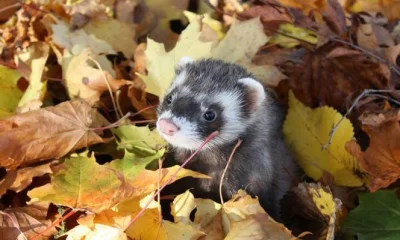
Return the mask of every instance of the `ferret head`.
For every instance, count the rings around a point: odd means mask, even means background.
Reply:
[[[160,104],[158,111],[157,129],[166,140],[175,147],[193,150],[197,149],[201,144],[212,132],[217,131],[219,132],[218,136],[211,140],[208,145],[217,146],[222,146],[237,140],[246,130],[248,126],[252,123],[266,98],[266,94],[262,85],[257,81],[242,67],[238,65],[224,62],[219,60],[204,59],[195,61],[184,56],[181,60],[176,69],[175,78]]]

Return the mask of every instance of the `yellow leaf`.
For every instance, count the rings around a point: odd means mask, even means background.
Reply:
[[[127,81],[114,79],[108,71],[103,71],[92,66],[93,62],[90,58],[94,59],[93,53],[90,48],[86,48],[77,55],[75,56],[69,56],[65,53],[62,61],[63,75],[68,93],[71,98],[75,98],[78,97],[83,99],[92,104],[98,102],[102,93],[109,90],[108,86],[112,92],[129,83]]]
[[[190,239],[198,239],[204,235],[204,233],[196,229],[190,225],[187,225],[183,223],[174,223],[160,219],[160,215],[157,207],[152,209],[146,209],[141,217],[140,217],[126,230],[126,234],[132,239],[158,239],[162,240],[173,239],[183,239],[181,240]],[[118,212],[122,213],[131,211],[133,213],[128,217],[132,220],[141,209],[137,201],[130,201],[122,204],[118,206]]]
[[[14,113],[19,101],[22,96],[22,92],[18,89],[17,84],[18,81],[21,76],[16,70],[10,69],[0,64],[0,119],[11,115]]]
[[[161,96],[169,86],[174,76],[174,70],[176,65],[182,57],[186,56],[195,59],[206,57],[210,54],[213,42],[202,42],[198,40],[201,34],[201,26],[200,21],[194,21],[182,32],[174,49],[168,52],[165,51],[163,44],[158,43],[150,39],[147,42],[147,47],[145,51],[148,74],[147,76],[139,75],[145,82],[147,87],[146,90],[151,93],[156,95]]]
[[[280,24],[278,31],[279,32],[274,35],[273,35],[269,42],[271,44],[277,44],[283,47],[288,48],[292,48],[300,44],[300,43],[299,39],[312,44],[317,44],[318,42],[318,37],[315,32],[312,31],[304,28],[297,27],[292,24],[288,23],[282,23],[284,24]]]
[[[329,134],[332,128],[341,118],[341,114],[332,108],[327,106],[314,109],[310,109],[297,100],[291,91],[289,94],[289,110],[285,121],[283,130],[287,144],[295,155],[296,159],[307,175],[315,180],[319,180],[322,176],[324,170],[328,172],[334,177],[335,184],[343,186],[359,186],[364,183],[357,174],[361,172],[358,161],[350,154],[345,149],[345,143],[353,139],[353,127],[348,119],[344,119],[336,130],[331,144],[325,149],[321,149],[329,141]]]
[[[47,81],[42,81],[42,77],[45,66],[49,53],[49,47],[46,43],[38,42],[34,43],[29,47],[27,52],[22,52],[17,55],[18,68],[21,65],[28,66],[30,71],[29,78],[29,85],[18,105],[18,113],[34,110],[39,109],[41,105],[46,92],[46,87]],[[38,101],[41,104],[37,104]]]
[[[276,67],[272,66],[259,66],[252,64],[251,60],[262,45],[268,41],[268,37],[263,33],[263,26],[258,17],[247,21],[235,21],[226,35],[216,47],[213,47],[217,44],[213,41],[205,42],[200,41],[201,31],[201,27],[200,20],[192,21],[182,34],[174,49],[167,53],[162,44],[160,44],[148,39],[148,44],[145,52],[148,76],[139,75],[145,82],[147,87],[147,91],[158,96],[162,96],[165,91],[169,86],[174,76],[174,70],[176,65],[182,57],[187,56],[194,59],[205,58],[213,58],[235,63],[241,64],[251,72],[261,81],[266,84],[276,85],[276,81],[270,84],[270,79],[276,79],[276,75],[282,75]],[[240,41],[240,47],[237,46]]]
[[[203,22],[207,24],[212,29],[217,33],[218,40],[222,39],[225,35],[225,34],[222,22],[216,20],[211,17],[209,13],[205,13],[203,16]],[[194,21],[198,21],[198,17],[201,16],[189,11],[184,11],[184,14],[188,19],[190,23]]]
[[[326,239],[333,239],[335,231],[335,224],[337,217],[336,213],[340,211],[341,207],[341,203],[339,199],[334,199],[332,194],[329,189],[325,189],[318,184],[307,184],[307,190],[311,195],[314,203],[316,207],[324,217],[327,220]]]
[[[230,62],[237,63],[237,62],[246,64],[250,63],[252,59],[257,52],[259,48],[267,42],[269,38],[264,34],[263,30],[263,26],[259,18],[255,18],[250,20],[244,21],[240,21],[236,20],[231,27],[226,36],[218,45],[212,52],[212,57],[226,61]],[[240,47],[238,47],[238,43],[240,43]]]
[[[92,19],[84,28],[89,35],[93,33],[96,37],[105,41],[112,46],[114,50],[122,52],[129,60],[132,56],[136,47],[135,36],[135,25],[123,22],[110,18],[106,20],[98,20]]]
[[[225,203],[223,207],[223,223],[224,229],[227,234],[224,239],[228,240],[241,239],[294,239],[290,231],[282,224],[277,222],[268,215],[260,205],[257,198],[253,198],[244,191],[240,189],[237,194],[233,196],[231,200]]]
[[[190,217],[191,212],[196,208],[196,205],[194,196],[188,191],[186,191],[186,192],[177,196],[174,200],[171,207],[171,213],[174,217],[175,222],[180,222],[185,224],[189,224],[191,222]]]

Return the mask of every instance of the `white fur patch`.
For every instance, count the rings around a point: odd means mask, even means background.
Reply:
[[[223,109],[223,117],[226,123],[221,130],[219,135],[216,140],[220,137],[222,142],[231,141],[237,139],[239,134],[243,132],[247,128],[247,123],[243,121],[240,117],[241,113],[240,92],[231,92],[227,91],[219,93],[215,98],[215,101],[222,105]]]
[[[171,90],[177,87],[178,86],[182,85],[186,80],[186,73],[187,72],[183,71],[178,75],[176,76],[172,83],[172,84],[170,88]]]
[[[157,129],[160,134],[165,140],[171,144],[176,147],[183,148],[191,150],[195,150],[201,145],[202,141],[197,131],[196,125],[187,120],[186,118],[173,116],[172,112],[170,110],[162,113],[159,117],[157,123]],[[181,129],[172,136],[169,136],[162,133],[159,129],[159,119],[168,119],[170,120]]]
[[[264,88],[261,83],[256,80],[252,78],[241,78],[243,79],[239,79],[238,81],[246,86],[252,91],[256,94],[256,105],[257,107],[263,103],[263,102],[266,98],[266,94]]]
[[[178,65],[179,66],[181,67],[189,63],[195,62],[194,61],[194,59],[190,57],[186,56],[183,57],[179,60]]]

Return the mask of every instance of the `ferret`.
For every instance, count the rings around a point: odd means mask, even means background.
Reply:
[[[265,88],[244,68],[239,65],[218,60],[210,59],[194,60],[188,57],[182,57],[175,70],[175,77],[157,109],[158,115],[156,126],[159,133],[171,146],[171,153],[176,163],[183,163],[202,143],[213,131],[220,133],[204,146],[186,167],[192,170],[208,175],[212,179],[196,179],[193,185],[193,194],[197,197],[209,198],[219,202],[219,188],[221,177],[234,147],[240,138],[242,142],[234,154],[223,179],[222,192],[224,200],[229,200],[239,189],[243,189],[252,196],[258,196],[261,205],[273,218],[279,218],[280,208],[279,201],[290,188],[293,179],[297,174],[297,166],[283,139],[282,129],[285,113],[270,90]]]

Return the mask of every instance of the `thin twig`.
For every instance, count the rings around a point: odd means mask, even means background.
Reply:
[[[333,137],[338,127],[341,123],[352,111],[356,105],[360,100],[362,98],[372,93],[376,96],[383,96],[379,94],[374,94],[375,93],[381,93],[396,92],[400,92],[400,90],[382,90],[366,89],[357,97],[349,109],[342,117],[332,128],[330,131],[329,135],[330,137],[327,143],[323,146],[322,145],[322,150],[325,150],[332,142]],[[398,101],[394,100],[396,103],[400,103]]]
[[[102,71],[102,75],[105,82],[107,86],[108,90],[110,94],[111,100],[116,114],[118,119],[120,119],[122,114],[120,115],[119,109],[117,108],[115,99],[114,98],[112,90],[104,71],[101,66],[93,57],[89,56],[88,60],[89,59],[96,65],[98,69]]]
[[[34,240],[38,238],[44,234],[45,232],[54,227],[61,222],[65,220],[77,212],[73,209],[71,209],[67,214],[57,220],[50,226],[35,236],[30,239],[30,240]]]
[[[156,108],[159,106],[157,105],[154,105],[146,107],[131,115],[131,117],[133,117],[140,114],[141,113],[151,109]]]
[[[369,55],[374,58],[375,58],[381,62],[389,66],[390,70],[391,69],[400,76],[400,69],[396,69],[398,68],[392,64],[385,59],[384,59],[370,51],[368,51],[368,50],[349,42],[341,40],[336,38],[333,38],[330,40],[342,43],[347,45]]]
[[[173,181],[178,173],[186,164],[190,162],[193,158],[204,146],[206,144],[212,139],[220,133],[218,131],[214,131],[216,132],[211,133],[199,147],[177,170],[172,175],[168,180],[168,181],[161,186],[157,191],[157,192],[153,194],[153,195],[141,210],[130,222],[125,228],[124,231],[126,231],[130,225],[136,221],[144,212],[148,207],[155,197],[169,184]]]
[[[229,158],[227,163],[220,180],[219,189],[220,199],[222,206],[224,203],[224,202],[222,194],[222,188],[223,180],[234,154],[239,146],[240,146],[243,140],[241,139],[240,138],[234,147]]]
[[[131,115],[131,113],[129,112],[126,114],[121,118],[115,122],[109,125],[103,127],[93,128],[89,128],[90,130],[99,131],[108,129],[120,126],[120,123],[124,120],[130,117]]]

